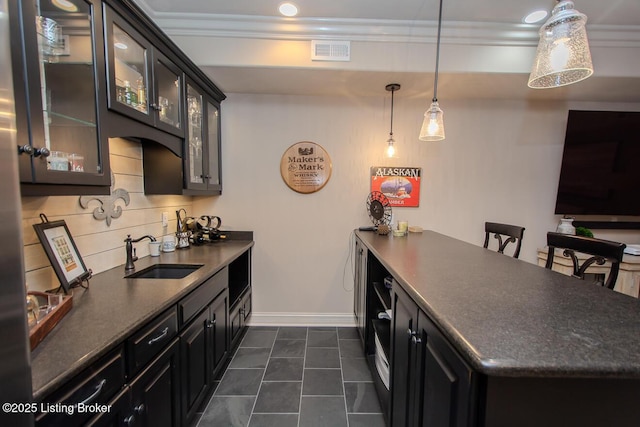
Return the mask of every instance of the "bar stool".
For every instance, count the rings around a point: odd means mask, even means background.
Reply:
[[[597,265],[603,265],[607,261],[611,262],[611,266],[608,277],[602,285],[610,289],[614,288],[624,253],[625,244],[611,241],[593,238],[563,234],[548,231],[547,236],[548,253],[545,268],[551,269],[553,265],[555,248],[564,249],[563,254],[571,259],[573,264],[573,276],[584,280],[587,268],[595,263]],[[580,265],[576,252],[592,255]]]
[[[485,239],[483,247],[488,249],[490,233],[498,240],[498,247],[497,252],[504,254],[505,247],[510,243],[515,243],[516,245],[513,255],[514,259],[519,257],[521,245],[525,228],[520,226],[510,225],[491,222],[485,222]],[[503,241],[503,236],[508,236],[506,240]]]

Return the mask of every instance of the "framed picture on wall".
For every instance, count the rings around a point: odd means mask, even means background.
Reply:
[[[421,168],[411,167],[396,167],[374,166],[370,169],[371,191],[378,191],[384,194],[388,199],[392,207],[418,207],[420,196]]]
[[[32,225],[55,272],[65,293],[68,293],[69,289],[75,285],[80,285],[84,279],[92,274],[86,267],[80,255],[73,239],[64,220],[54,221],[45,221],[45,216],[42,223]]]

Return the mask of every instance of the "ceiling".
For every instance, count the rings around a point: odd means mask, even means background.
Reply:
[[[211,78],[226,93],[328,94],[358,96],[379,95],[390,81],[401,83],[404,96],[422,96],[433,89],[433,56],[437,24],[438,0],[343,0],[337,1],[293,0],[300,10],[296,18],[283,18],[276,9],[283,0],[182,0],[134,0]],[[539,24],[523,24],[522,18],[535,9],[551,10],[554,0],[445,0],[443,4],[442,43],[439,88],[439,98],[511,98],[640,102],[640,0],[574,0],[576,9],[588,16],[587,26],[595,70],[594,76],[575,85],[549,90],[531,90],[525,85],[537,42]],[[283,48],[306,46],[310,40],[351,40],[351,62],[318,63],[309,59],[307,47],[303,59],[282,55]],[[278,57],[267,57],[265,52],[278,46]],[[498,49],[506,59],[496,56]]]

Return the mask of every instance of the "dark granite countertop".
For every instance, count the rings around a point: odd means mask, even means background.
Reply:
[[[252,240],[229,240],[163,254],[159,257],[144,257],[135,262],[138,271],[150,265],[161,263],[203,264],[202,268],[182,279],[126,279],[123,265],[95,275],[91,280],[89,289],[75,288],[73,294],[73,308],[38,346],[32,353],[31,363],[34,400],[39,400],[122,342],[131,333],[172,305],[254,245]]]
[[[372,232],[355,231],[357,235],[475,369],[488,375],[511,376],[640,378],[640,300],[507,256],[433,232],[411,233],[405,237],[380,236]]]

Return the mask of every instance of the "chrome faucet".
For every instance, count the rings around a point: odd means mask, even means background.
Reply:
[[[146,235],[136,239],[132,239],[130,235],[128,234],[126,239],[124,240],[126,249],[126,257],[125,272],[127,272],[135,269],[134,262],[139,258],[135,254],[135,248],[133,248],[133,244],[147,238],[152,242],[156,241],[155,237],[150,235]]]

